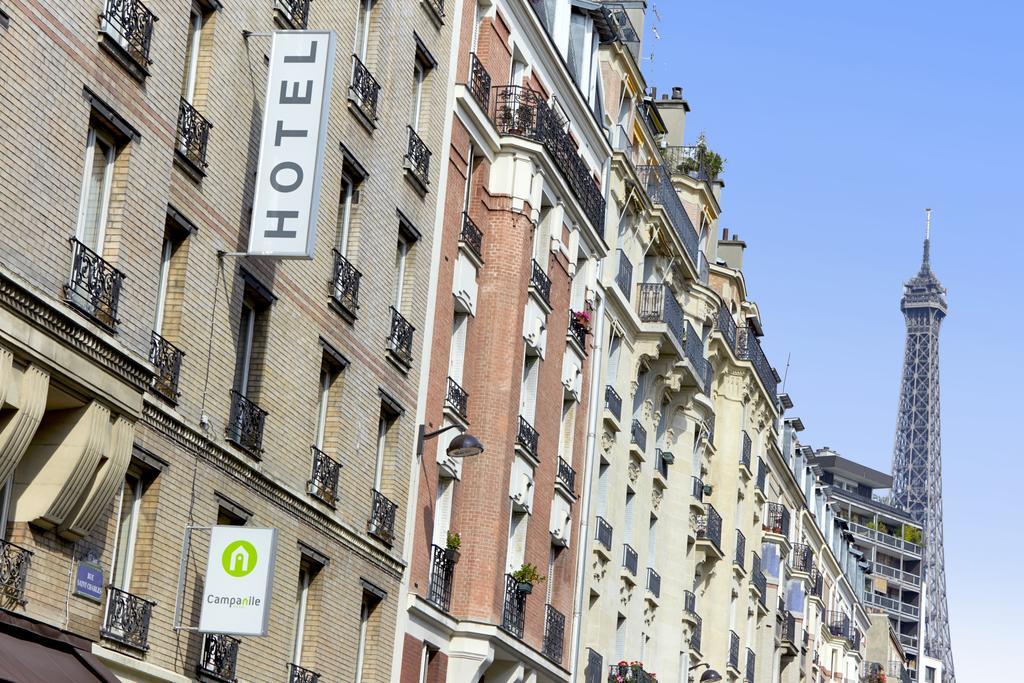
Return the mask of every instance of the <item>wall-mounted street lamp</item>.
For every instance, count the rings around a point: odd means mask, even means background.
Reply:
[[[484,451],[484,445],[474,436],[465,432],[463,428],[457,425],[451,425],[432,432],[425,432],[425,427],[421,424],[418,431],[417,456],[422,458],[424,444],[426,440],[434,438],[452,429],[458,429],[461,433],[453,439],[446,450],[446,454],[452,458],[464,458],[479,455]]]
[[[697,668],[704,667],[708,667],[708,670],[703,673],[700,679],[700,683],[711,683],[720,681],[724,678],[715,670],[710,668],[710,663],[705,662],[696,665],[691,671],[693,674]]]

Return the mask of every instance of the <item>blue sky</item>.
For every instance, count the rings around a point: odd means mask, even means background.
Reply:
[[[787,387],[807,428],[803,439],[888,472],[892,453],[904,330],[899,304],[902,283],[920,267],[925,207],[933,207],[932,266],[948,290],[949,312],[941,336],[945,542],[949,604],[956,670],[961,683],[1008,679],[1006,654],[1020,647],[1017,597],[1024,557],[1017,537],[1024,466],[1017,414],[1024,375],[1024,328],[1015,305],[1020,293],[1019,159],[1024,155],[1024,92],[1022,86],[1024,8],[1008,2],[953,3],[942,1],[832,3],[688,2],[657,1],[659,39],[645,41],[643,69],[660,94],[679,84],[693,109],[687,120],[687,143],[704,130],[712,147],[726,158],[722,224],[747,241],[745,268],[748,286],[763,315],[766,351],[781,373],[792,354]]]

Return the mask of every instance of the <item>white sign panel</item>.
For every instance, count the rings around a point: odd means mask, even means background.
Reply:
[[[276,529],[262,529],[233,526],[217,526],[212,528],[199,626],[200,632],[262,636],[267,634],[267,630],[276,551]]]
[[[315,241],[321,175],[324,158],[334,58],[334,31],[274,31],[272,42],[248,253],[254,255],[300,258],[312,258]]]

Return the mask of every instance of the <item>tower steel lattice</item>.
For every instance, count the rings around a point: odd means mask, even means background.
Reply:
[[[893,491],[896,503],[923,527],[924,576],[926,583],[924,622],[925,630],[924,653],[943,662],[943,683],[955,683],[947,604],[944,562],[941,467],[939,362],[939,327],[947,312],[946,291],[930,268],[930,209],[928,217],[920,271],[905,284],[901,305],[907,328],[893,460]]]

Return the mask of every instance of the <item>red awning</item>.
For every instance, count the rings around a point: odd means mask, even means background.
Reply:
[[[115,676],[92,654],[90,641],[27,617],[0,610],[0,681],[15,683],[119,683],[119,679]]]

